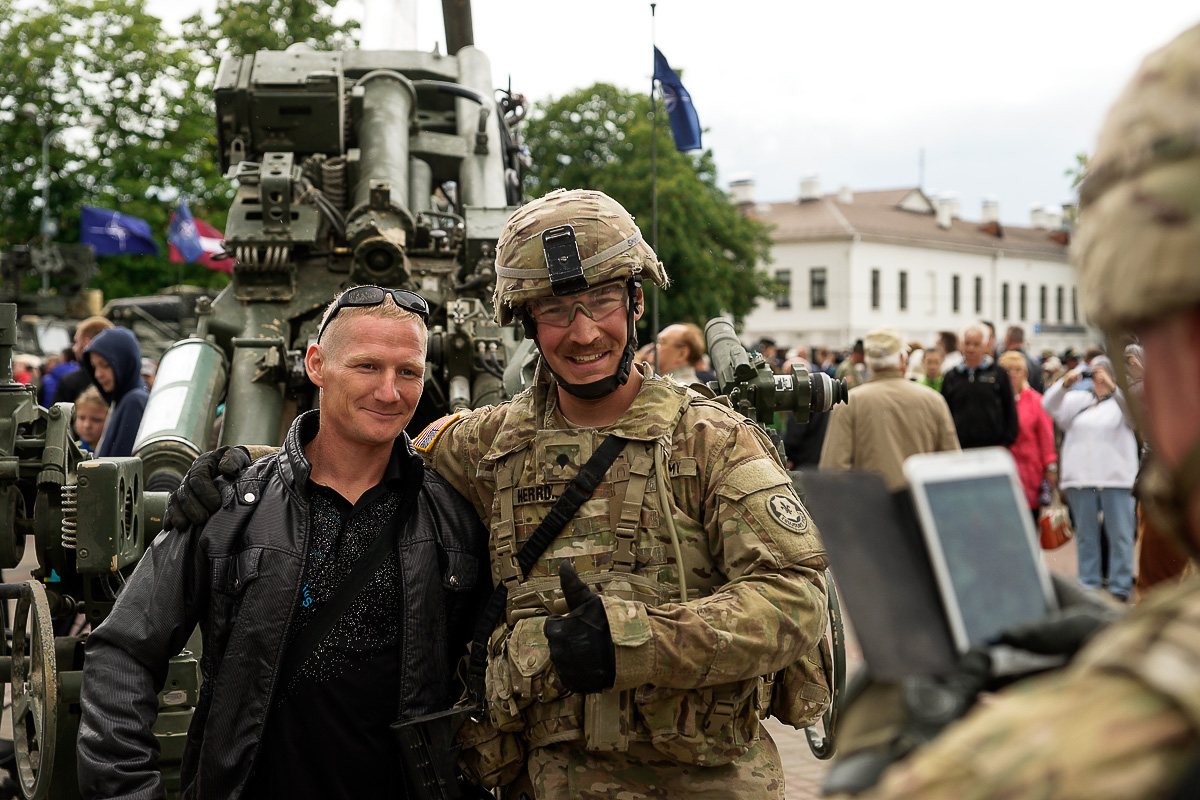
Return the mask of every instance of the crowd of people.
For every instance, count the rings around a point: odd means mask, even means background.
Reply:
[[[799,366],[845,380],[852,392],[850,405],[814,414],[802,424],[789,414],[778,421],[789,469],[870,469],[881,473],[892,490],[905,485],[900,465],[909,455],[996,445],[1010,449],[1035,526],[1043,510],[1061,499],[1069,506],[1077,538],[1079,581],[1088,588],[1104,588],[1117,600],[1129,600],[1140,572],[1135,563],[1135,541],[1146,534],[1147,522],[1138,515],[1135,491],[1143,445],[1110,359],[1101,347],[1030,353],[1023,328],[1011,325],[999,341],[992,323],[978,320],[959,332],[942,331],[932,344],[903,340],[899,331],[880,327],[841,352],[827,347],[783,349],[770,337],[762,337],[752,346],[778,374]],[[713,379],[699,328],[691,324],[672,324],[638,352],[638,359],[685,385]],[[1151,544],[1144,556],[1155,561],[1136,586],[1140,590],[1180,574],[1186,560],[1167,545]],[[1130,373],[1140,375],[1140,348],[1132,342],[1122,356]]]
[[[61,402],[74,404],[73,430],[78,445],[86,452],[102,456],[130,456],[157,368],[157,361],[144,356],[137,338],[129,329],[116,326],[104,316],[92,316],[77,323],[72,346],[57,354],[41,357],[19,353],[13,357],[13,381],[35,387],[37,402],[46,408]]]

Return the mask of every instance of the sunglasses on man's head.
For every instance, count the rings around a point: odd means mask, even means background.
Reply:
[[[429,307],[424,298],[414,292],[400,289],[388,289],[371,285],[364,285],[348,289],[340,295],[333,310],[323,321],[318,331],[317,342],[318,344],[326,328],[343,308],[368,307],[380,305],[390,296],[398,307],[416,314],[427,324],[429,316]]]

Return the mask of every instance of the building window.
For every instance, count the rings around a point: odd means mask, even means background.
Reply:
[[[957,313],[960,311],[960,276],[954,275],[952,278],[952,289],[951,298],[952,312]]]
[[[1048,320],[1048,289],[1046,285],[1041,285],[1039,293],[1039,317],[1040,321],[1044,322]]]
[[[908,307],[908,275],[907,271],[899,271],[899,309],[904,312]]]
[[[881,270],[876,268],[871,270],[871,307],[874,311],[880,309],[881,301]]]
[[[1005,282],[1001,284],[1001,318],[1005,321],[1009,320],[1010,316],[1009,309],[1009,284]]]
[[[1027,284],[1021,284],[1019,288],[1019,319],[1024,322],[1027,318]]]
[[[1079,320],[1078,314],[1077,293],[1076,287],[1072,287],[1071,292],[1072,322],[1077,324]]]
[[[777,283],[777,292],[775,300],[775,305],[777,309],[791,309],[791,269],[775,270],[775,279]]]
[[[824,267],[815,267],[810,270],[810,308],[827,308],[827,269]]]
[[[1057,287],[1056,294],[1056,315],[1058,324],[1064,322],[1064,287],[1060,285]]]

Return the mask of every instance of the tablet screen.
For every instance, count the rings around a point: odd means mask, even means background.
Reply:
[[[1034,552],[1025,525],[1030,512],[1018,504],[1011,479],[1003,474],[963,479],[927,482],[921,486],[936,524],[949,575],[962,615],[968,639],[972,645],[987,642],[1007,628],[1046,616],[1048,608]]]

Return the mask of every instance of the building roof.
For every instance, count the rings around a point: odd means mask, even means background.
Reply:
[[[983,253],[1002,251],[1009,256],[1023,256],[1066,262],[1069,234],[1062,230],[1048,230],[953,219],[948,229],[938,226],[935,206],[918,187],[854,193],[852,202],[842,202],[837,194],[827,194],[813,200],[747,205],[747,214],[773,227],[772,239],[778,243],[850,239]]]

